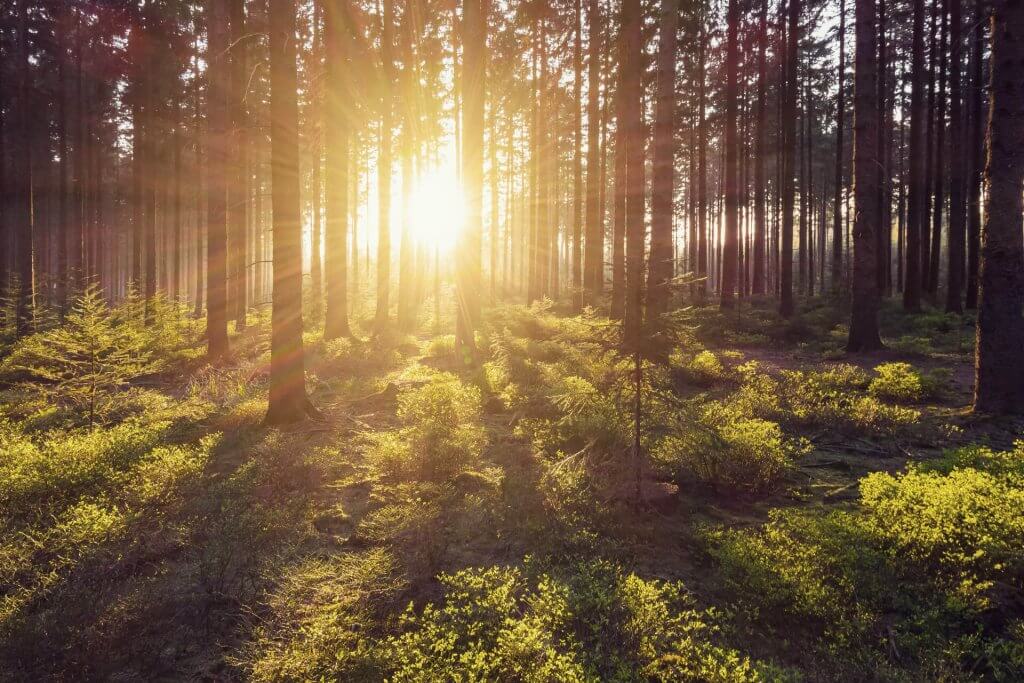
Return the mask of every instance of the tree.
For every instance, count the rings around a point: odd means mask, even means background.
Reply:
[[[926,77],[924,59],[924,0],[913,0],[912,9],[911,84],[910,122],[908,159],[909,163],[906,263],[903,296],[903,307],[909,311],[920,311],[922,282],[921,265],[921,237],[927,235],[927,221],[925,208],[927,197],[925,159],[924,148],[927,143],[925,132],[924,89],[926,85]]]
[[[961,97],[961,74],[960,63],[963,57],[961,35],[961,10],[962,0],[948,0],[950,9],[950,31],[951,57],[948,68],[950,120],[950,154],[952,162],[950,166],[949,191],[950,201],[948,231],[948,281],[946,307],[947,312],[962,312],[964,278],[966,229],[965,162],[969,157],[969,151],[964,149],[964,121]]]
[[[643,268],[645,233],[644,219],[645,205],[644,134],[642,115],[642,77],[644,69],[643,59],[642,30],[643,19],[640,0],[624,0],[621,11],[622,57],[620,67],[623,77],[620,86],[622,90],[621,118],[618,122],[621,131],[625,171],[625,289],[623,322],[626,344],[635,346],[639,343],[643,318]]]
[[[840,22],[838,31],[839,45],[837,76],[836,117],[836,141],[833,198],[833,214],[831,284],[833,293],[838,294],[841,289],[842,245],[843,224],[842,219],[842,200],[844,175],[843,171],[844,161],[845,107],[845,84],[846,66],[845,45],[846,23],[846,0],[840,0],[839,17]]]
[[[767,21],[768,5],[767,0],[762,0],[757,41],[757,69],[756,118],[756,139],[754,157],[754,179],[755,187],[754,208],[755,214],[754,255],[751,293],[758,295],[765,293],[766,279],[766,240],[767,236],[766,213],[766,190],[765,173],[767,93],[767,62],[766,57],[768,25]]]
[[[348,199],[349,189],[348,166],[349,160],[352,96],[350,84],[351,10],[348,0],[328,2],[325,11],[325,84],[326,116],[324,124],[326,168],[325,187],[326,212],[325,253],[326,306],[324,335],[327,340],[349,335],[347,278],[348,274]]]
[[[228,171],[229,146],[228,133],[228,27],[227,4],[219,0],[208,0],[207,8],[208,24],[208,86],[207,125],[209,133],[207,140],[207,205],[208,209],[206,266],[207,332],[208,356],[212,359],[221,358],[228,350],[227,321],[227,195],[226,179]]]
[[[479,323],[480,308],[479,293],[482,285],[481,272],[481,256],[483,225],[482,209],[486,40],[486,19],[482,0],[463,0],[463,108],[462,172],[466,196],[467,209],[465,226],[458,250],[458,260],[456,266],[456,342],[461,351],[464,361],[472,361],[476,354],[474,335]]]
[[[787,36],[785,86],[783,96],[782,147],[782,214],[780,268],[780,314],[787,318],[792,316],[795,311],[793,296],[793,218],[795,189],[794,182],[796,139],[796,107],[798,76],[798,59],[800,7],[800,0],[789,0],[789,28]]]
[[[14,164],[13,217],[15,250],[14,261],[18,279],[18,291],[15,316],[17,333],[22,336],[30,332],[33,322],[34,304],[33,238],[34,224],[32,185],[32,147],[31,143],[32,121],[30,98],[31,89],[28,18],[28,0],[19,0],[16,11],[15,44],[12,62],[16,68],[17,91],[14,107],[15,137],[12,151]]]
[[[977,329],[974,410],[989,413],[1024,413],[1024,368],[1020,356],[1024,343],[1024,240],[1022,236],[1024,175],[1024,98],[1019,67],[1024,61],[1024,4],[1013,0],[995,0],[991,5],[990,110],[986,146],[987,158],[985,176],[989,190],[986,198],[982,234],[980,285]]]
[[[268,411],[264,421],[268,425],[286,424],[301,420],[312,411],[305,387],[303,338],[301,226],[295,22],[295,0],[269,0],[271,182],[272,186],[273,244],[273,284],[270,382]]]
[[[601,109],[599,96],[601,87],[601,64],[603,47],[600,12],[598,0],[588,0],[588,28],[587,131],[586,186],[584,262],[584,285],[588,293],[587,301],[592,304],[603,288],[604,274],[604,208],[601,202]]]
[[[673,273],[672,227],[674,210],[674,186],[676,87],[676,57],[678,41],[677,30],[679,14],[679,0],[661,0],[660,32],[657,65],[657,97],[654,130],[651,223],[651,240],[647,296],[648,316],[654,317],[667,311],[670,292],[669,288]]]
[[[727,17],[725,118],[724,151],[725,158],[724,181],[725,223],[721,285],[721,308],[730,308],[734,306],[737,274],[739,203],[737,106],[739,45],[737,41],[740,17],[739,0],[729,0]]]
[[[377,173],[378,177],[379,220],[377,266],[377,292],[375,325],[379,330],[388,323],[390,306],[391,250],[390,226],[392,158],[392,133],[393,107],[391,85],[395,80],[393,53],[394,0],[383,0],[383,8],[381,32],[381,60],[382,64],[380,142]]]
[[[878,201],[879,181],[877,132],[879,128],[877,99],[876,0],[856,0],[855,17],[854,134],[853,168],[855,213],[854,218],[854,251],[851,322],[847,346],[847,351],[854,352],[874,350],[882,347],[878,326],[878,312],[879,292],[877,273],[879,261],[877,231],[881,228]]]

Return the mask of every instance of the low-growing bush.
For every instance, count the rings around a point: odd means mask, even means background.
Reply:
[[[726,405],[712,403],[699,411],[688,424],[683,423],[668,436],[658,441],[652,453],[652,459],[659,468],[670,475],[698,481],[717,489],[755,493],[772,490],[794,466],[796,460],[810,448],[806,441],[786,437],[777,423],[759,418],[746,417]]]
[[[631,680],[711,681],[715,682],[777,680],[786,677],[782,670],[747,658],[721,644],[715,613],[696,609],[680,584],[644,579],[603,561],[578,564],[570,570],[556,570],[533,575],[515,568],[493,567],[467,570],[439,577],[445,589],[444,600],[417,611],[411,605],[402,620],[402,633],[383,643],[390,681],[493,680],[529,682]]]
[[[877,376],[871,380],[868,390],[871,395],[879,398],[902,402],[914,403],[936,396],[942,388],[943,378],[939,373],[921,373],[908,363],[897,362],[878,365],[875,369]]]
[[[462,383],[456,376],[448,373],[437,373],[434,377],[421,386],[407,390],[399,395],[398,416],[403,426],[396,431],[370,435],[371,447],[368,454],[371,461],[384,475],[399,479],[416,479],[430,481],[445,481],[476,465],[486,441],[486,434],[481,424],[481,393],[476,387]]]

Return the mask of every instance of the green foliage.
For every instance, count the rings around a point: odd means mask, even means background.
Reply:
[[[1020,476],[1024,450],[1019,446],[1011,453],[1000,454],[977,446],[953,452],[934,469],[913,466],[901,474],[873,473],[861,480],[862,504],[852,511],[821,514],[789,510],[773,512],[768,523],[756,530],[720,530],[707,532],[709,552],[718,561],[722,577],[753,621],[759,617],[783,629],[805,629],[834,660],[826,666],[885,672],[893,665],[878,647],[880,634],[900,647],[904,657],[897,665],[931,673],[930,677],[965,678],[961,665],[985,672],[995,680],[1017,680],[1024,672],[1019,620],[991,619],[992,613],[1016,614],[1017,589],[1024,575],[1024,523],[1020,514],[1024,500],[1024,481]]]
[[[736,368],[741,379],[740,388],[725,401],[742,414],[771,420],[793,427],[826,426],[845,433],[892,437],[911,429],[919,421],[920,413],[913,409],[887,404],[863,393],[869,382],[867,374],[854,366],[840,364],[828,366],[822,370],[783,370],[776,377],[766,373],[758,363],[751,361]]]
[[[908,363],[897,362],[878,365],[875,369],[877,376],[871,380],[868,390],[871,395],[878,398],[910,403],[919,402],[927,398],[931,398],[938,394],[942,385],[942,375],[935,373],[922,374]]]
[[[723,379],[726,375],[726,371],[720,359],[713,352],[703,349],[682,366],[691,382],[701,386],[708,386]]]
[[[437,373],[421,386],[405,391],[399,396],[398,416],[403,426],[396,431],[368,435],[371,440],[369,458],[379,470],[387,476],[399,479],[415,479],[429,481],[446,481],[477,464],[487,437],[481,423],[481,397],[479,389],[461,382],[456,376],[449,373]]]
[[[577,564],[571,571],[550,571],[531,576],[518,569],[495,567],[471,569],[439,577],[446,592],[442,603],[428,605],[418,613],[411,605],[403,619],[401,634],[383,643],[391,681],[476,680],[531,681],[753,681],[782,679],[784,671],[750,660],[715,642],[720,638],[714,613],[696,609],[680,584],[643,579],[604,561]]]
[[[756,493],[772,490],[793,467],[796,459],[810,449],[806,440],[787,438],[777,423],[762,419],[746,417],[728,404],[710,403],[690,416],[689,420],[679,421],[672,433],[656,443],[651,456],[655,464],[669,475],[698,481],[718,489]]]

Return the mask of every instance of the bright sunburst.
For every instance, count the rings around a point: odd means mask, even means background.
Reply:
[[[436,247],[442,251],[448,251],[453,247],[465,221],[465,212],[464,196],[452,170],[445,168],[438,168],[425,173],[410,198],[409,213],[410,228],[417,242],[429,247]]]

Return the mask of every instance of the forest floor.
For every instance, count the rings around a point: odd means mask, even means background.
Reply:
[[[783,420],[785,436],[806,439],[808,445],[773,484],[755,492],[649,466],[643,477],[644,504],[629,502],[625,486],[591,485],[583,503],[578,482],[552,489],[552,480],[581,460],[606,480],[621,472],[567,436],[545,457],[544,432],[531,422],[530,401],[509,400],[480,369],[459,371],[449,339],[429,334],[368,336],[326,344],[309,334],[307,365],[311,398],[323,417],[281,430],[262,428],[267,373],[266,328],[258,323],[233,338],[233,358],[213,368],[196,361],[150,386],[170,399],[173,427],[159,437],[162,444],[206,448],[197,471],[154,496],[100,491],[93,499],[127,516],[70,552],[45,548],[50,531],[36,533],[37,550],[12,541],[3,550],[12,566],[1,582],[0,678],[84,680],[373,680],[381,666],[348,661],[350,654],[409,626],[398,618],[408,605],[443,604],[450,585],[437,579],[469,568],[558,563],[557,558],[607,559],[640,578],[682,582],[695,607],[719,609],[724,616],[721,645],[805,679],[928,679],[958,656],[914,658],[887,607],[865,633],[862,647],[823,662],[821,653],[839,648],[767,611],[760,618],[735,575],[719,568],[729,555],[709,548],[724,533],[757,533],[786,509],[824,520],[831,511],[857,508],[862,478],[877,471],[899,476],[910,463],[937,460],[952,447],[978,442],[1008,450],[1022,433],[1020,422],[976,418],[968,412],[972,382],[971,319],[933,314],[922,322],[888,309],[883,321],[888,350],[850,357],[841,352],[842,324],[829,313],[811,307],[778,334],[764,332],[770,313],[763,306],[738,323],[707,308],[694,312],[697,345],[721,360],[709,371],[692,369],[690,353],[673,385],[679,397],[724,402],[744,385],[737,368],[756,360],[759,375],[778,379],[796,371],[813,375],[841,363],[861,369],[868,378],[882,363],[909,363],[920,375],[941,377],[942,387],[914,403],[908,429],[848,429],[808,418],[792,428]],[[381,463],[381,433],[413,439],[408,415],[400,409],[402,395],[433,385],[439,371],[456,373],[464,385],[483,386],[478,421],[484,432],[479,458],[440,481],[391,474]],[[701,680],[704,674],[649,673],[621,680]],[[836,616],[810,609],[823,624]],[[548,343],[543,331],[525,345]]]

